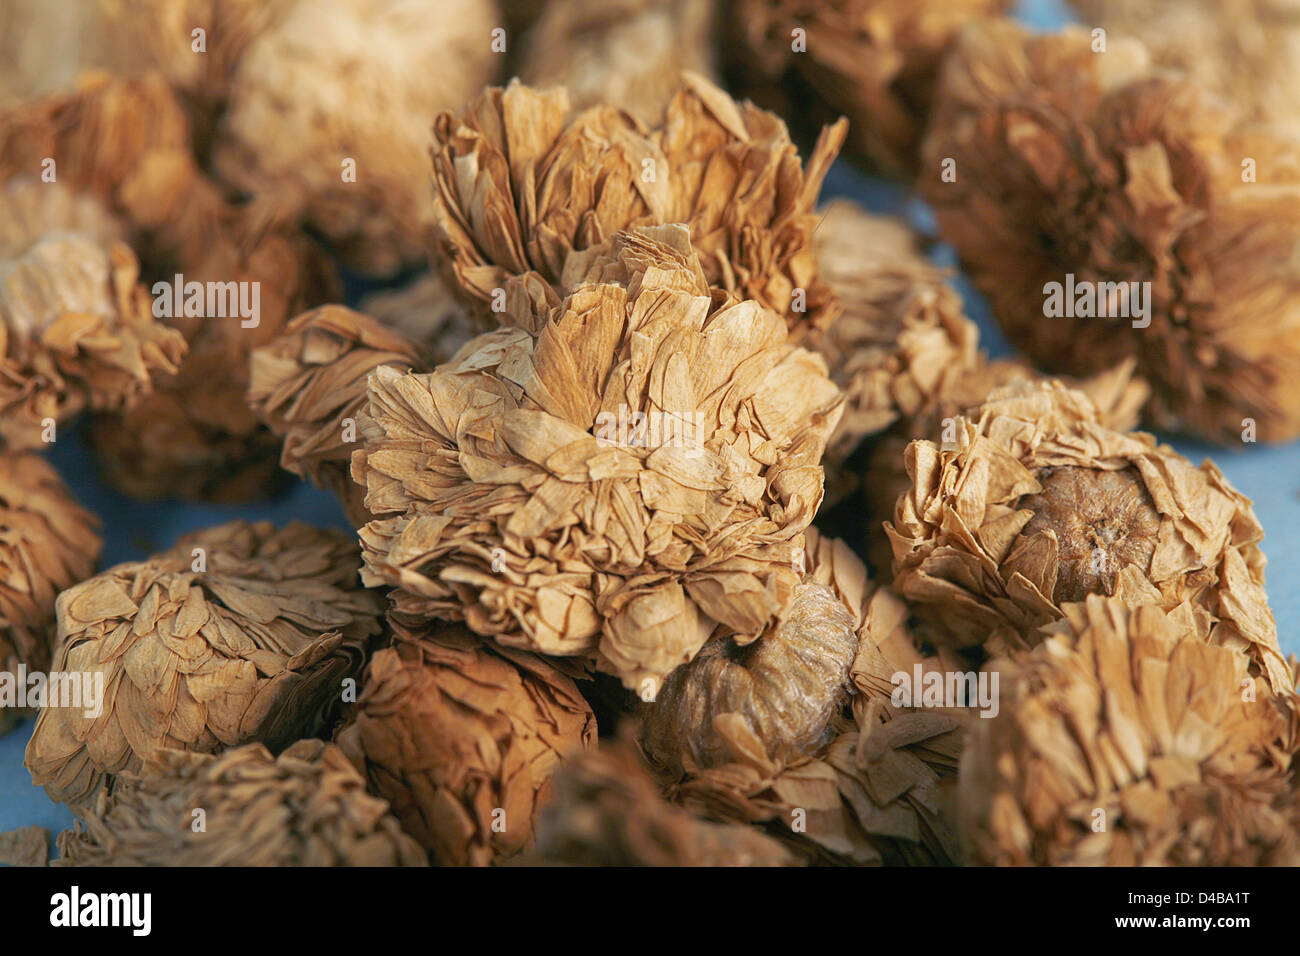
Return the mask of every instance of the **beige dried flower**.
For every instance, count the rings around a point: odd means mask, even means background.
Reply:
[[[24,867],[45,867],[48,861],[48,832],[41,826],[28,826],[0,834],[0,865]]]
[[[435,865],[485,865],[514,855],[531,842],[536,805],[549,793],[551,776],[563,757],[593,743],[596,730],[595,718],[572,678],[578,671],[534,654],[496,646],[459,625],[435,623],[413,630],[396,625],[393,647],[378,652],[367,669],[363,693],[335,738],[369,782],[372,791],[387,799],[406,832],[429,852]]]
[[[59,643],[54,670],[102,677],[103,698],[84,707],[45,707],[38,720],[25,757],[34,779],[55,800],[84,806],[106,774],[138,773],[149,758],[165,748],[210,752],[257,740],[275,749],[328,728],[342,703],[343,679],[358,677],[370,638],[379,631],[379,596],[357,586],[357,552],[344,535],[295,523],[278,530],[269,524],[238,521],[183,537],[174,548],[145,562],[119,565],[61,593],[56,604]]]
[[[1208,459],[1198,468],[1146,433],[1106,429],[1089,397],[1055,383],[1021,382],[994,391],[980,408],[954,420],[954,442],[945,445],[919,440],[908,446],[905,465],[914,485],[897,501],[893,522],[885,527],[894,547],[894,584],[927,626],[930,639],[962,648],[995,641],[1017,647],[1037,642],[1039,626],[1059,619],[1062,604],[1098,593],[1117,596],[1132,606],[1151,603],[1170,610],[1186,604],[1208,641],[1247,654],[1275,691],[1290,690],[1291,677],[1278,647],[1276,629],[1264,590],[1264,558],[1257,545],[1264,534],[1248,502]]]
[[[485,325],[480,317],[469,313],[443,278],[433,273],[425,273],[404,287],[372,293],[361,300],[360,311],[372,317],[382,325],[421,345],[425,349],[430,369],[450,360],[471,338],[498,326],[497,320]]]
[[[35,671],[47,671],[53,652],[55,598],[58,593],[92,575],[102,546],[96,517],[78,505],[53,468],[36,454],[0,451],[0,669],[12,673],[20,663]]]
[[[925,152],[924,194],[933,203],[944,237],[952,242],[1013,343],[1049,370],[1088,376],[1132,357],[1154,390],[1148,412],[1161,427],[1183,428],[1222,442],[1285,440],[1300,434],[1300,339],[1294,293],[1300,286],[1300,261],[1293,241],[1300,224],[1300,142],[1250,128],[1187,77],[1152,71],[1146,50],[1135,41],[1112,37],[1106,53],[1093,53],[1090,35],[1074,27],[1056,35],[1032,36],[1008,21],[971,25],[947,63]],[[956,178],[939,175],[946,161],[955,162]]]
[[[605,745],[573,756],[555,776],[553,795],[538,815],[536,851],[527,861],[534,864],[594,866],[780,866],[793,864],[795,856],[776,840],[753,827],[708,821],[665,803],[629,743]]]
[[[1119,599],[1091,595],[1085,603],[1065,605],[1061,622],[1047,629],[1050,636],[1020,663],[995,719],[977,721],[960,767],[960,804],[963,835],[976,863],[1026,865],[1296,865],[1300,858],[1285,773],[1295,747],[1285,743],[1286,715],[1281,703],[1248,678],[1246,656],[1205,643],[1187,605],[1168,615],[1155,606],[1129,607]]]
[[[797,0],[732,0],[724,21],[730,25],[729,64],[742,90],[784,115],[812,114],[814,122],[844,114],[850,121],[850,150],[883,172],[910,180],[917,175],[920,142],[929,116],[940,65],[961,28],[970,21],[1000,13],[1011,6],[1011,0],[823,0],[813,3]]]
[[[349,263],[368,272],[389,273],[423,257],[426,226],[433,220],[427,189],[429,126],[439,109],[457,108],[491,79],[498,57],[493,53],[491,32],[498,22],[494,3],[481,0],[447,0],[431,6],[421,0],[314,0],[294,4],[273,26],[249,42],[234,73],[212,160],[217,173],[240,190],[280,202],[328,237]]]
[[[839,415],[840,397],[819,358],[788,343],[782,319],[753,301],[714,302],[685,228],[678,224],[619,234],[601,253],[586,257],[587,276],[534,334],[510,327],[477,338],[452,362],[427,375],[405,375],[380,366],[371,377],[368,412],[359,419],[364,447],[353,454],[353,477],[367,486],[365,505],[377,518],[362,529],[367,584],[393,584],[395,612],[404,622],[448,615],[505,644],[550,654],[591,656],[632,689],[659,679],[694,655],[714,632],[747,644],[782,610],[799,578],[791,562],[821,498],[821,451]]]
[[[13,448],[35,447],[52,439],[51,424],[66,421],[86,407],[109,411],[129,406],[153,388],[154,378],[176,371],[187,346],[181,334],[153,319],[147,292],[137,284],[139,265],[132,251],[115,237],[114,221],[92,198],[75,194],[56,183],[15,180],[0,188],[0,439]]]
[[[59,866],[425,866],[425,854],[400,828],[384,801],[366,793],[364,781],[336,746],[317,740],[300,740],[276,757],[262,744],[251,743],[217,755],[168,750],[157,755],[145,777],[130,775],[117,778],[111,792],[101,791],[94,807],[84,811],[84,822],[58,836]]]
[[[571,252],[603,244],[619,231],[646,224],[686,223],[710,283],[774,309],[793,327],[828,325],[837,311],[832,295],[816,274],[810,243],[817,221],[813,208],[824,176],[844,137],[844,124],[826,129],[805,166],[780,119],[749,104],[738,104],[703,77],[687,72],[657,127],[650,129],[612,106],[596,107],[574,115],[563,89],[539,92],[513,81],[507,89],[489,88],[458,115],[444,112],[435,123],[434,180],[439,249],[459,289],[482,308],[497,302],[511,277],[543,290],[554,303],[574,286],[563,273]]]
[[[579,109],[606,104],[626,110],[648,127],[656,126],[679,87],[679,75],[684,69],[708,76],[714,75],[712,22],[715,13],[710,0],[549,0],[526,37],[519,78],[535,88],[566,87],[573,107]]]

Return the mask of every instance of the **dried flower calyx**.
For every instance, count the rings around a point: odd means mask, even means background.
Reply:
[[[963,648],[997,639],[1015,646],[1037,642],[1037,628],[1061,617],[1060,605],[1092,593],[1117,595],[1130,605],[1153,603],[1170,610],[1187,604],[1209,642],[1247,653],[1275,691],[1290,690],[1291,677],[1278,647],[1276,629],[1264,590],[1264,558],[1257,544],[1264,534],[1248,502],[1208,460],[1198,468],[1144,432],[1115,432],[1100,424],[1096,408],[1082,392],[1068,390],[1059,384],[1022,382],[994,391],[980,408],[954,420],[956,442],[945,445],[920,440],[908,446],[906,463],[913,485],[897,502],[893,523],[885,528],[893,543],[895,586],[913,605],[934,640]]]
[[[84,805],[106,773],[137,772],[157,751],[168,748],[209,752],[251,741],[262,741],[273,749],[327,728],[341,707],[343,680],[359,674],[370,637],[379,631],[379,598],[356,584],[357,551],[342,534],[294,523],[282,528],[239,521],[185,536],[174,548],[145,562],[119,565],[61,593],[57,602],[59,644],[54,670],[79,674],[100,693],[83,707],[46,707],[39,717],[25,757],[34,779],[55,800]]]
[[[1065,606],[1063,620],[1047,629],[1049,638],[1020,662],[995,719],[977,721],[960,769],[960,802],[963,834],[975,863],[1023,865],[1295,865],[1299,859],[1295,817],[1286,776],[1295,745],[1287,742],[1288,712],[1295,702],[1277,700],[1247,678],[1247,658],[1229,649],[1206,644],[1186,606],[1169,615],[1153,605],[1131,608],[1118,599],[1092,595],[1083,603]]]
[[[84,823],[59,835],[60,866],[424,866],[425,858],[417,844],[403,833],[384,801],[366,793],[364,781],[337,747],[317,740],[300,740],[275,758],[263,744],[248,744],[217,755],[168,750],[155,756],[147,777],[125,776],[115,779],[111,792],[102,790],[94,807],[84,811]]]
[[[641,225],[685,222],[710,283],[776,310],[793,327],[826,325],[835,317],[834,299],[816,274],[811,248],[817,192],[844,135],[843,123],[826,130],[805,166],[778,117],[747,104],[739,104],[698,75],[686,72],[658,127],[648,130],[626,113],[605,105],[573,115],[563,89],[539,92],[513,81],[507,89],[489,88],[458,115],[443,113],[435,123],[434,178],[439,245],[458,286],[472,301],[493,302],[513,276],[546,287],[556,301],[573,287],[563,274],[570,253],[605,243],[618,231]]]
[[[798,578],[791,561],[821,498],[821,453],[840,412],[840,397],[819,358],[788,343],[782,319],[753,301],[714,303],[684,226],[663,226],[619,235],[604,252],[587,260],[592,283],[580,284],[548,317],[536,336],[512,327],[481,336],[431,375],[404,375],[380,366],[372,376],[368,413],[360,419],[365,448],[353,454],[353,476],[367,486],[366,507],[378,517],[361,530],[368,583],[394,585],[395,612],[402,621],[449,615],[503,644],[552,654],[589,656],[632,688],[657,680],[694,655],[715,630],[745,643],[759,634],[784,606]]]
[[[372,791],[387,799],[406,832],[428,851],[435,865],[482,865],[512,857],[531,842],[536,804],[549,792],[551,775],[564,757],[590,744],[595,737],[596,721],[572,679],[575,670],[528,652],[498,647],[458,625],[436,623],[414,630],[396,626],[393,647],[378,652],[367,669],[362,695],[336,735],[338,743],[367,778]]]

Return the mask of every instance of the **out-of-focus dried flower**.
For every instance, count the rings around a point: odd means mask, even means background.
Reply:
[[[733,0],[723,20],[731,26],[729,66],[743,91],[784,116],[811,114],[814,123],[842,114],[850,119],[850,149],[886,174],[912,179],[917,174],[919,145],[929,116],[940,65],[963,24],[1007,10],[1012,0],[823,0],[814,4],[799,0]]]
[[[1276,693],[1290,689],[1291,676],[1278,647],[1276,629],[1264,590],[1264,558],[1257,545],[1264,534],[1249,503],[1208,459],[1198,468],[1148,434],[1106,429],[1088,396],[1055,383],[1021,382],[994,391],[979,409],[954,421],[956,441],[947,447],[928,441],[914,441],[906,451],[906,469],[914,484],[896,503],[893,522],[885,528],[893,543],[895,586],[912,604],[930,639],[959,647],[1003,643],[1015,647],[1037,642],[1039,627],[1061,617],[1061,604],[1095,594],[1117,595],[1129,605],[1156,604],[1170,611],[1185,603],[1208,641],[1248,655]]]
[[[491,88],[468,104],[460,115],[445,112],[436,120],[433,158],[438,244],[458,288],[479,306],[498,298],[512,276],[554,303],[574,287],[563,271],[571,253],[605,243],[618,231],[647,224],[686,223],[710,284],[758,301],[783,316],[791,327],[827,325],[837,312],[832,295],[816,273],[810,240],[817,223],[814,207],[822,180],[844,137],[844,124],[826,129],[805,166],[780,119],[749,104],[739,104],[702,77],[686,72],[659,125],[650,131],[626,113],[606,105],[573,115],[563,89],[539,92],[513,81],[507,89]]]
[[[26,764],[53,799],[83,806],[105,775],[139,771],[149,758],[165,747],[206,753],[256,740],[276,749],[327,728],[342,704],[343,679],[359,675],[370,637],[379,631],[379,597],[356,584],[356,548],[338,531],[320,531],[295,522],[279,530],[269,524],[238,521],[183,537],[174,548],[145,562],[119,565],[63,592],[56,601],[59,640],[53,669],[103,680],[98,707],[44,707],[27,748]]]
[[[425,351],[428,367],[432,368],[450,360],[470,339],[497,326],[497,321],[485,326],[481,318],[470,314],[441,276],[427,272],[403,288],[373,293],[361,299],[360,311],[372,317],[382,325],[421,345]]]
[[[429,125],[439,109],[457,108],[491,79],[495,62],[491,34],[498,21],[494,3],[481,0],[445,0],[432,6],[422,0],[314,0],[297,4],[248,44],[234,73],[214,152],[213,166],[226,181],[253,195],[270,197],[297,212],[334,243],[348,262],[369,272],[388,273],[423,256],[426,227],[432,220],[427,184]]]
[[[0,834],[0,865],[24,867],[43,867],[47,865],[49,835],[43,827],[35,826],[28,826]]]
[[[555,774],[553,794],[538,815],[536,851],[527,862],[557,865],[606,866],[777,866],[793,864],[795,856],[779,842],[756,828],[742,825],[710,822],[665,802],[629,743],[604,745],[574,756]]]
[[[977,721],[960,767],[960,810],[963,836],[976,863],[1026,865],[1295,865],[1299,860],[1294,818],[1287,811],[1286,770],[1293,756],[1284,742],[1285,710],[1264,688],[1248,695],[1247,657],[1206,643],[1186,606],[1167,616],[1157,606],[1128,607],[1119,599],[1091,595],[1086,602],[1065,606],[1063,620],[1046,630],[1051,635],[1020,662],[995,719]]]
[[[384,801],[366,793],[365,782],[336,746],[317,740],[299,740],[275,758],[263,744],[251,743],[217,755],[168,750],[152,759],[147,776],[121,776],[99,793],[95,806],[83,812],[84,823],[58,835],[59,866],[425,866],[423,851],[402,831]],[[203,827],[193,825],[202,811]]]
[[[86,407],[106,410],[127,407],[153,388],[153,378],[175,372],[186,347],[181,335],[152,318],[148,294],[136,283],[140,266],[131,250],[115,237],[115,222],[92,198],[75,194],[58,184],[15,179],[0,189],[0,439],[12,447],[34,447],[50,439],[46,420],[63,421]]]
[[[550,0],[524,41],[526,49],[520,61],[522,80],[535,88],[565,87],[576,110],[605,103],[626,110],[647,126],[656,126],[679,87],[679,74],[685,69],[704,75],[714,74],[712,25],[714,10],[709,0]]]
[[[595,719],[572,678],[581,671],[527,652],[498,647],[459,625],[436,623],[414,630],[395,625],[395,644],[377,653],[367,669],[363,693],[335,738],[370,783],[372,791],[387,799],[406,832],[428,851],[435,865],[486,865],[520,852],[532,839],[535,808],[549,791],[551,776],[563,757],[592,743],[596,730]]]
[[[928,172],[921,181],[941,225],[1013,343],[1050,370],[1084,376],[1133,357],[1154,391],[1148,412],[1163,427],[1184,428],[1223,442],[1284,440],[1300,434],[1300,343],[1295,294],[1300,285],[1300,261],[1293,241],[1300,222],[1300,143],[1243,124],[1186,76],[1152,72],[1145,48],[1135,41],[1112,37],[1106,54],[1093,53],[1090,35],[1078,29],[1032,37],[1010,21],[971,25],[947,62],[925,151]],[[945,160],[955,162],[956,176],[949,182],[938,171]]]
[[[404,622],[448,615],[503,643],[549,654],[589,656],[634,689],[691,659],[709,637],[734,635],[741,645],[758,636],[784,607],[799,576],[791,564],[821,498],[821,455],[842,403],[820,358],[789,343],[781,317],[750,300],[715,303],[685,227],[672,225],[620,233],[607,248],[583,257],[587,272],[535,334],[511,327],[479,337],[431,375],[404,375],[380,366],[371,377],[368,412],[360,419],[364,447],[353,454],[353,477],[367,486],[365,505],[377,518],[362,529],[367,584],[392,584],[395,612]]]

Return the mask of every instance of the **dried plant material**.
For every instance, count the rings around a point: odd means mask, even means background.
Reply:
[[[1250,128],[1185,76],[1153,72],[1141,44],[1112,36],[1106,53],[1093,53],[1090,35],[1075,28],[1051,36],[1031,36],[1010,22],[985,22],[966,31],[946,67],[925,152],[923,186],[941,225],[1012,342],[1051,371],[1091,375],[1131,357],[1154,390],[1148,413],[1162,427],[1183,428],[1222,442],[1286,440],[1300,434],[1300,316],[1295,305],[1300,273],[1293,241],[1300,219],[1300,142]],[[944,162],[956,163],[953,182],[939,174]]]
[[[47,671],[54,652],[55,597],[64,590],[92,575],[102,547],[95,516],[79,506],[53,468],[36,454],[0,451],[0,670],[14,674],[21,663],[31,671]]]
[[[139,264],[130,249],[115,237],[116,226],[110,215],[91,198],[74,194],[57,183],[15,180],[0,188],[0,438],[10,447],[31,448],[53,439],[52,424],[67,420],[84,408],[111,410],[130,406],[153,388],[153,378],[175,372],[187,345],[181,335],[152,318],[148,293],[137,283]]]
[[[1155,606],[1129,607],[1122,600],[1092,595],[1083,603],[1065,606],[1063,619],[1048,630],[1050,636],[1021,662],[996,718],[977,722],[960,767],[960,807],[963,834],[975,863],[1025,865],[1296,865],[1299,859],[1294,816],[1288,814],[1286,770],[1293,754],[1283,743],[1287,721],[1280,703],[1248,678],[1246,656],[1205,643],[1187,607],[1168,615]]]
[[[1269,123],[1289,125],[1292,136],[1300,132],[1300,83],[1292,66],[1300,60],[1300,9],[1290,0],[1073,0],[1072,5],[1095,26],[1104,27],[1112,37],[1129,36],[1138,38],[1150,50],[1154,63],[1193,75],[1195,79],[1242,110],[1250,118]]]
[[[679,75],[684,69],[708,76],[714,74],[712,23],[714,12],[710,0],[550,0],[525,39],[525,51],[520,61],[522,80],[535,88],[566,87],[573,107],[580,109],[606,104],[626,110],[649,128],[657,124],[679,87]]]
[[[139,773],[148,759],[166,747],[208,753],[254,740],[275,749],[328,728],[341,706],[344,679],[359,676],[369,639],[379,631],[379,596],[357,586],[357,552],[344,535],[295,523],[278,530],[269,523],[237,521],[183,537],[174,548],[145,562],[119,565],[61,593],[56,603],[59,645],[53,666],[57,671],[102,676],[103,696],[95,713],[79,707],[45,707],[38,720],[25,757],[34,779],[54,800],[84,806],[106,774]]]
[[[573,756],[554,778],[554,794],[539,813],[536,851],[527,862],[571,866],[712,866],[782,866],[794,863],[794,854],[755,827],[710,822],[665,802],[629,744],[610,744]]]
[[[251,195],[270,197],[326,235],[350,264],[369,272],[386,274],[423,257],[425,230],[432,219],[427,187],[429,126],[437,110],[457,107],[490,80],[496,63],[491,34],[497,20],[494,3],[477,0],[445,0],[433,6],[419,0],[314,0],[294,4],[275,24],[248,43],[233,77],[213,156],[213,166],[225,180]]]
[[[403,833],[384,801],[366,793],[365,782],[336,746],[317,740],[300,740],[276,757],[262,744],[252,743],[215,755],[169,750],[158,754],[145,775],[117,777],[111,791],[101,789],[94,807],[84,812],[84,822],[58,836],[59,866],[307,866],[425,866],[423,851]]]
[[[378,652],[367,669],[363,693],[335,738],[369,782],[372,791],[387,799],[404,829],[441,865],[486,865],[515,855],[531,841],[536,807],[550,790],[550,778],[563,757],[591,744],[597,731],[594,716],[572,680],[578,671],[533,654],[493,645],[459,625],[436,623],[412,630],[395,625],[393,647]]]
[[[425,352],[429,369],[450,360],[471,338],[498,326],[497,320],[485,325],[480,316],[470,315],[443,278],[435,274],[425,273],[405,287],[370,294],[361,300],[360,311],[372,317],[382,325],[421,345]]]
[[[905,462],[913,486],[897,501],[893,522],[885,527],[894,547],[894,587],[911,603],[933,641],[963,648],[997,640],[1013,647],[1036,644],[1040,626],[1061,618],[1061,604],[1098,593],[1117,596],[1131,606],[1152,603],[1170,611],[1184,606],[1210,642],[1248,655],[1276,693],[1291,689],[1291,676],[1278,647],[1276,629],[1264,590],[1264,558],[1257,545],[1264,534],[1247,499],[1234,489],[1208,459],[1198,468],[1148,434],[1106,429],[1088,396],[1055,383],[1021,382],[993,391],[981,408],[954,420],[954,442],[944,445],[919,440],[908,446]]]
[[[911,179],[917,174],[920,143],[930,113],[940,65],[959,31],[967,22],[1004,12],[1012,0],[825,0],[815,3],[793,0],[733,0],[724,21],[731,25],[731,67],[742,89],[785,116],[812,113],[814,121],[845,114],[850,122],[850,150],[886,174]]]
[[[570,253],[601,245],[622,229],[648,224],[686,223],[710,283],[775,310],[792,327],[827,325],[837,309],[812,260],[811,237],[818,221],[813,209],[823,178],[844,137],[843,123],[825,130],[807,164],[802,164],[781,119],[747,103],[739,104],[699,75],[687,72],[657,127],[649,130],[625,112],[603,105],[573,115],[565,90],[538,91],[517,83],[483,92],[458,115],[444,112],[436,121],[433,160],[439,250],[457,286],[471,302],[496,302],[512,277],[553,304],[574,287],[563,272]]]
[[[0,865],[20,867],[45,867],[48,863],[48,832],[41,826],[28,826],[0,834]]]
[[[583,257],[584,277],[534,335],[516,326],[481,336],[432,374],[405,375],[381,366],[371,375],[368,410],[359,420],[364,447],[353,454],[352,475],[368,489],[364,504],[377,518],[361,529],[368,585],[392,584],[395,613],[403,622],[450,616],[503,644],[555,655],[588,657],[638,691],[693,657],[711,635],[734,636],[741,645],[757,637],[784,607],[799,577],[791,564],[821,498],[820,457],[840,413],[840,397],[820,358],[789,343],[781,317],[752,301],[714,301],[685,226],[673,225],[620,233],[608,247]]]

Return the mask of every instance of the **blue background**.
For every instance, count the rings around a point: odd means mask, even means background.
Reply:
[[[49,456],[80,501],[102,518],[105,543],[101,567],[143,558],[170,545],[182,534],[237,518],[275,520],[278,524],[296,519],[320,526],[349,527],[332,495],[301,482],[271,501],[251,506],[219,506],[176,502],[140,503],[118,495],[99,482],[94,461],[80,434],[74,429],[62,434]],[[1300,536],[1288,529],[1300,521],[1300,442],[1285,446],[1242,446],[1242,450],[1225,449],[1174,438],[1170,443],[1195,462],[1211,456],[1238,489],[1254,500],[1256,512],[1268,534],[1263,547],[1269,559],[1268,590],[1284,653],[1300,653],[1300,604],[1295,585],[1300,576]],[[0,738],[0,832],[34,823],[55,831],[71,826],[73,816],[34,787],[21,761],[31,730],[31,720]],[[824,199],[849,196],[875,211],[905,214],[922,232],[934,233],[933,221],[926,207],[897,186],[865,177],[841,160],[832,169],[823,192]],[[978,295],[960,275],[953,280],[965,299],[968,311],[981,328],[981,345],[995,355],[1008,355],[1011,351]],[[1021,2],[1015,15],[1033,26],[1050,30],[1071,18],[1061,2]],[[956,268],[956,259],[950,247],[940,244],[931,252],[936,262]]]

